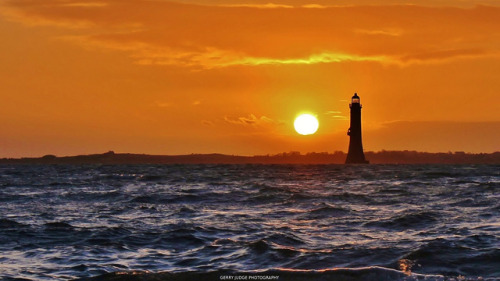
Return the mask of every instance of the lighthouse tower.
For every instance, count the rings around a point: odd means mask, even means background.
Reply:
[[[345,164],[368,164],[369,162],[365,158],[362,145],[361,122],[361,108],[360,99],[356,92],[352,98],[350,106],[350,127],[347,134],[350,136],[349,148],[348,153]]]

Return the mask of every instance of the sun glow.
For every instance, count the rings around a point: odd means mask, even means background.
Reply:
[[[309,135],[314,134],[317,130],[319,126],[319,123],[316,117],[310,114],[301,114],[295,119],[294,123],[294,127],[297,133],[301,134],[302,135]]]

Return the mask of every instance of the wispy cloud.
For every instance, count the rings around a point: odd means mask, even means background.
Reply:
[[[306,5],[302,5],[301,7],[306,8],[310,8],[323,9],[328,7],[328,6],[317,4],[304,4]]]
[[[395,28],[393,29],[382,29],[376,30],[362,29],[358,29],[354,30],[354,32],[362,34],[373,35],[395,36],[401,36],[403,33],[403,31]]]
[[[133,0],[129,1],[107,0],[86,2],[79,0],[58,1],[8,0],[1,6],[1,13],[10,19],[32,25],[50,25],[80,29],[76,35],[69,29],[64,39],[83,46],[116,50],[127,53],[136,63],[144,65],[165,65],[204,69],[210,69],[237,66],[296,65],[354,62],[371,62],[405,67],[413,64],[442,63],[460,59],[473,59],[483,57],[499,57],[500,48],[500,8],[485,6],[470,8],[437,8],[414,5],[368,6],[326,6],[304,3],[296,5],[268,3],[223,5],[219,6],[197,5],[160,1]]]
[[[229,65],[233,64],[236,65],[261,65],[284,64],[307,64],[330,63],[334,62],[355,61],[383,61],[388,59],[383,56],[363,56],[351,54],[333,53],[321,53],[319,54],[312,54],[306,57],[291,58],[285,59],[270,58],[248,57],[244,57],[240,59],[232,61]]]
[[[161,108],[165,108],[174,106],[174,103],[161,101],[157,101],[153,104],[156,106]]]
[[[280,124],[280,122],[278,122],[270,118],[265,116],[257,117],[253,114],[249,114],[248,116],[233,118],[226,116],[224,117],[224,121],[227,123],[236,125],[251,126],[272,125]]]
[[[279,4],[271,3],[268,3],[264,4],[236,4],[222,5],[220,6],[227,7],[242,7],[249,8],[268,9],[287,8],[294,8],[294,6],[290,5]]]
[[[219,50],[212,48],[207,48],[206,52],[167,52],[163,54],[148,52],[142,52],[133,56],[139,58],[138,63],[143,64],[174,65],[199,66],[207,69],[218,68],[242,65],[249,66],[272,65],[309,65],[321,63],[346,62],[361,61],[390,62],[389,58],[381,56],[361,56],[345,54],[324,53],[318,54],[313,54],[306,57],[286,58],[253,57],[240,53],[236,53],[229,51]]]
[[[108,3],[102,2],[75,2],[71,3],[62,3],[61,6],[70,7],[84,7],[88,8],[103,7],[108,6]]]
[[[201,122],[203,125],[211,127],[214,126],[214,122],[212,121],[206,120],[202,120]]]
[[[425,63],[437,63],[449,60],[460,58],[464,59],[465,58],[495,57],[499,57],[500,51],[488,51],[480,49],[452,49],[450,50],[441,50],[433,51],[411,54],[406,55],[399,58],[399,62],[402,64]]]
[[[366,61],[391,63],[393,59],[386,56],[362,56],[353,54],[333,53],[326,52],[317,54],[313,54],[303,57],[278,58],[266,57],[256,57],[240,52],[218,49],[213,47],[195,48],[189,48],[189,49],[161,47],[138,42],[122,44],[114,40],[109,40],[85,36],[71,36],[63,39],[70,41],[77,42],[88,47],[99,48],[112,48],[123,51],[129,52],[131,56],[137,64],[146,65],[177,65],[191,67],[199,67],[207,69],[219,68],[242,65],[250,66],[273,65],[309,65],[321,63],[350,62],[359,62]]]
[[[347,120],[350,119],[346,116],[344,114],[343,116],[341,111],[328,111],[324,114],[326,115],[333,119],[340,120]]]

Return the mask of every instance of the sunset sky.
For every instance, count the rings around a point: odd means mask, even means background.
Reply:
[[[395,150],[489,152],[500,150],[500,1],[444,0],[399,1],[293,0],[94,0],[0,0],[0,157],[14,157],[100,153],[110,150],[117,152],[160,154],[218,153],[243,155],[268,154],[292,151],[309,152],[348,151],[349,101],[355,91],[361,96],[364,151]],[[303,111],[317,116],[321,125],[315,135],[303,136],[294,132],[293,119]]]

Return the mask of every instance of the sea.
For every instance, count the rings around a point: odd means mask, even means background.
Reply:
[[[0,280],[500,280],[500,165],[0,165]]]

